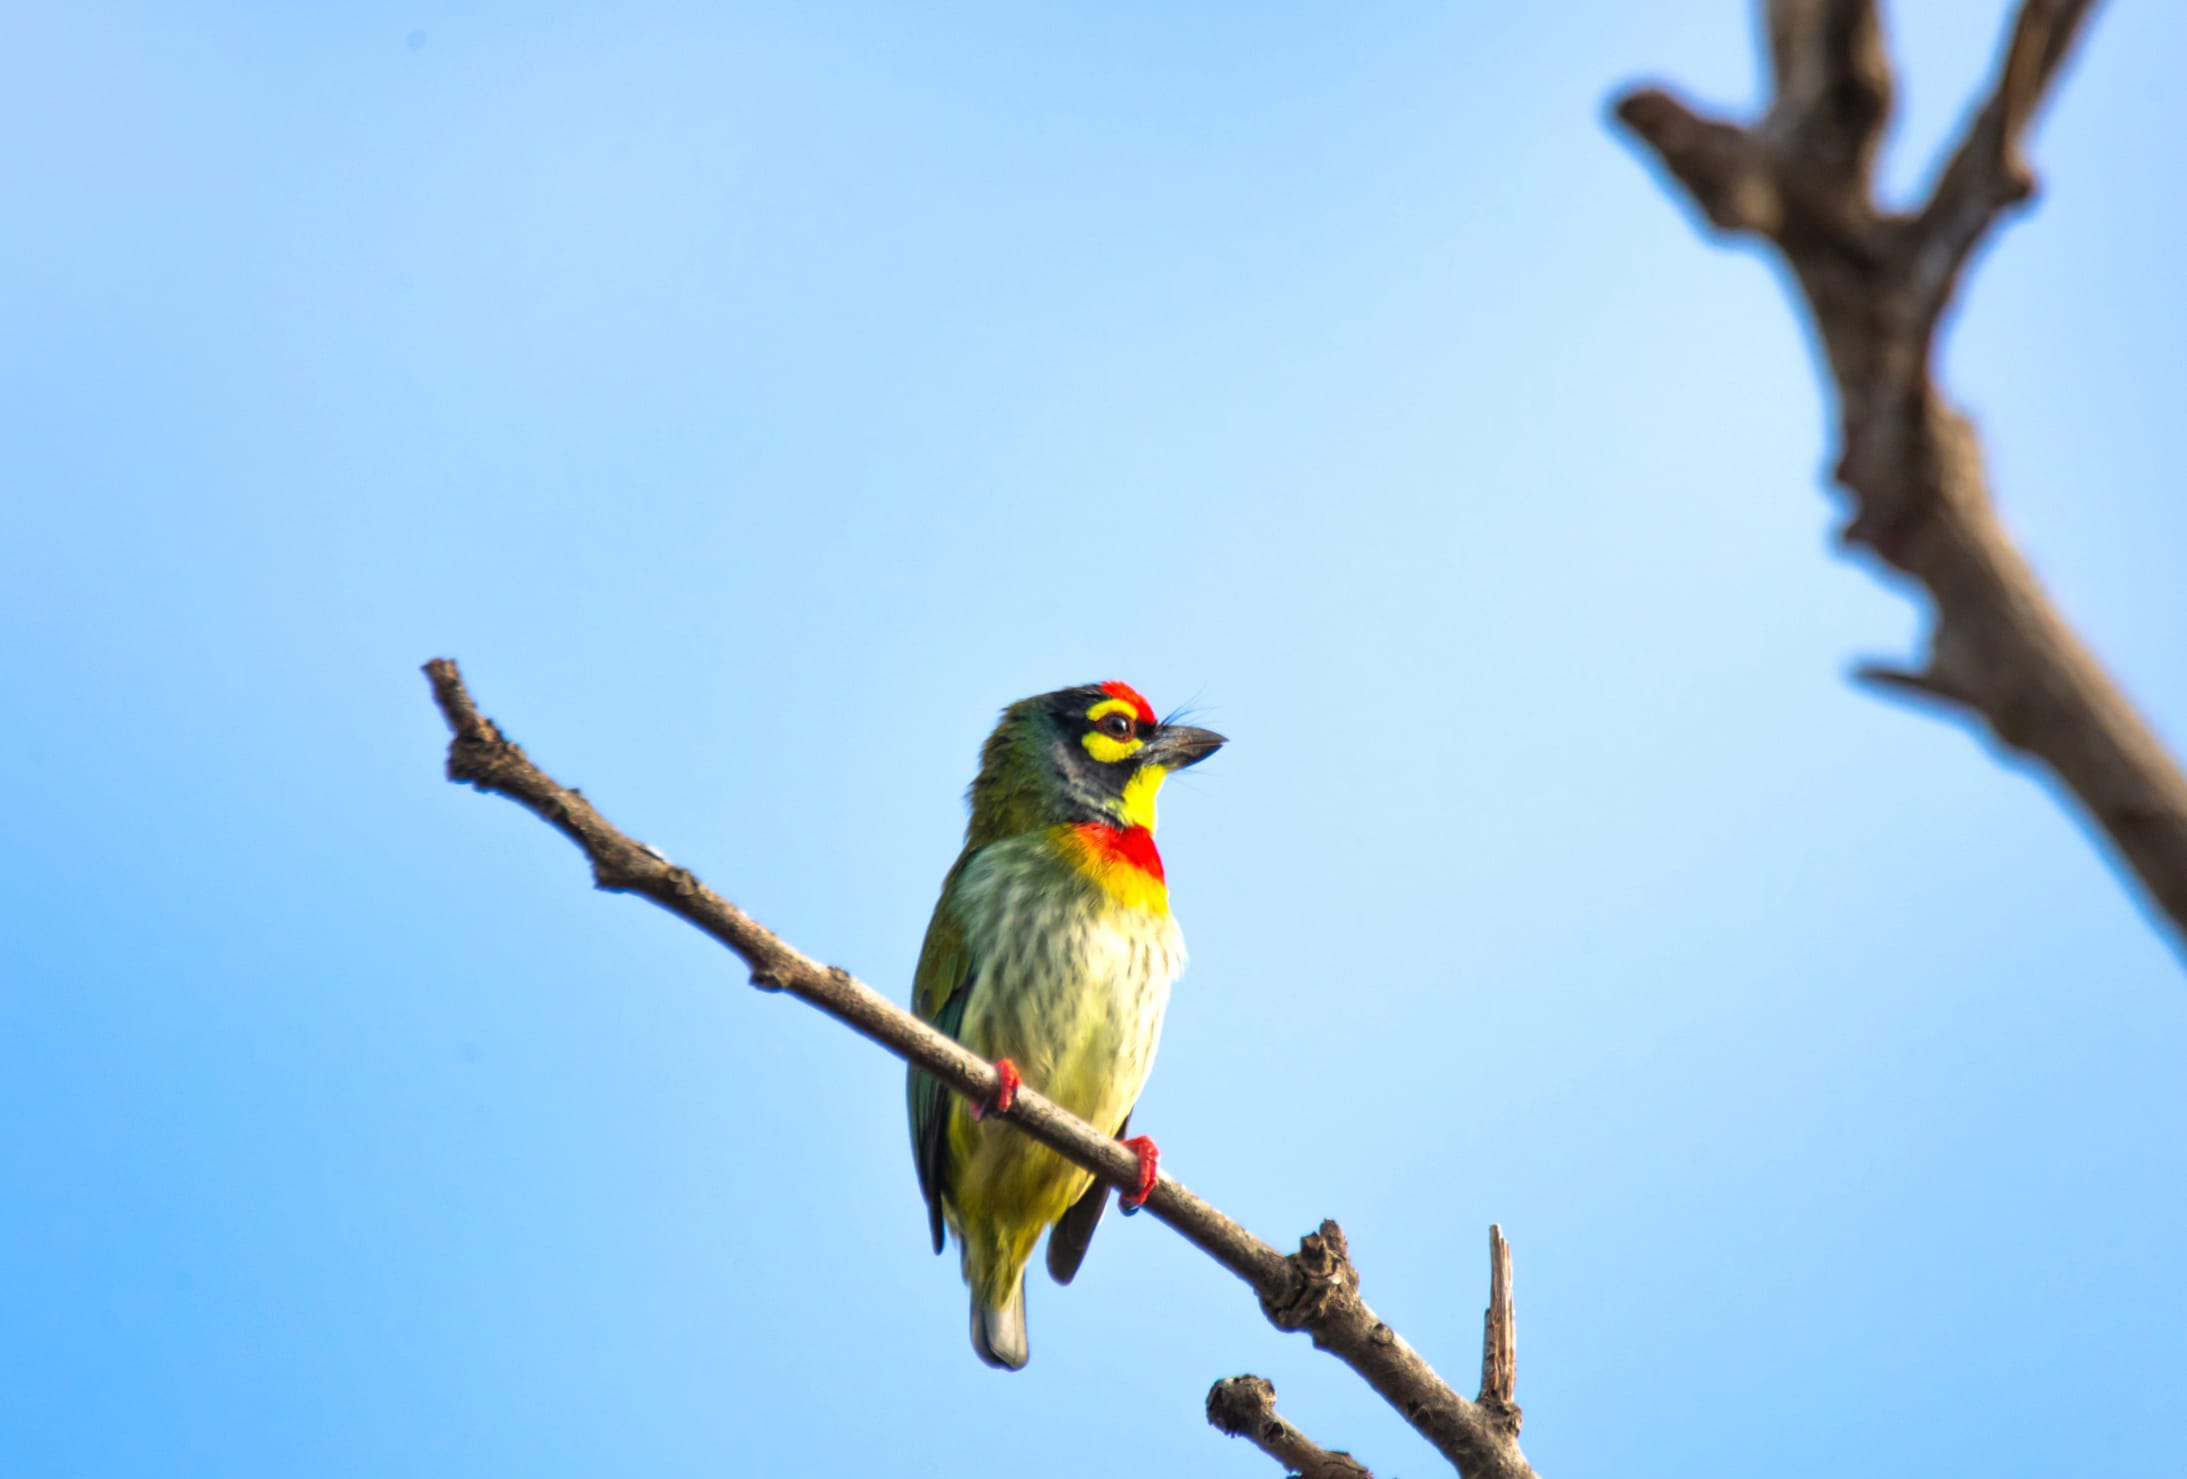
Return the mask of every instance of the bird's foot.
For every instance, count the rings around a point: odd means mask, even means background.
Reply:
[[[1131,1191],[1120,1193],[1119,1204],[1125,1216],[1134,1214],[1143,1206],[1158,1181],[1159,1152],[1154,1141],[1148,1136],[1138,1136],[1122,1141],[1123,1146],[1135,1153],[1139,1161],[1139,1175],[1136,1185]]]
[[[1012,1107],[1021,1084],[1021,1077],[1010,1058],[1006,1057],[996,1060],[993,1066],[997,1076],[997,1085],[991,1097],[984,1103],[972,1103],[969,1113],[972,1119],[978,1121],[990,1114],[1003,1114]]]

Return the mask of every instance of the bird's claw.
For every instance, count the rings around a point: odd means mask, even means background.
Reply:
[[[1143,1206],[1158,1182],[1159,1153],[1155,1142],[1148,1136],[1138,1136],[1122,1141],[1123,1145],[1137,1156],[1139,1161],[1139,1173],[1137,1183],[1132,1190],[1120,1193],[1119,1204],[1125,1216],[1134,1214]]]
[[[969,1113],[972,1119],[978,1121],[990,1114],[1003,1114],[1011,1108],[1022,1082],[1018,1071],[1008,1057],[997,1059],[993,1066],[997,1076],[997,1085],[987,1102],[971,1104]]]

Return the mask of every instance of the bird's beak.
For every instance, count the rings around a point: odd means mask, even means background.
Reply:
[[[1226,743],[1225,737],[1209,730],[1179,725],[1162,725],[1140,752],[1138,758],[1141,765],[1157,765],[1171,771],[1181,770],[1209,756]]]

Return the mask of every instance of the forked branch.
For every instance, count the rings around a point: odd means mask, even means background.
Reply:
[[[1217,1382],[1206,1400],[1209,1423],[1231,1436],[1244,1437],[1305,1479],[1373,1479],[1366,1467],[1348,1454],[1324,1449],[1274,1412],[1274,1386],[1258,1376],[1244,1375]],[[1515,1441],[1523,1415],[1513,1396],[1515,1385],[1515,1309],[1512,1298],[1512,1263],[1509,1245],[1498,1225],[1490,1228],[1491,1298],[1485,1314],[1481,1391],[1475,1405]],[[1336,1256],[1343,1257],[1342,1236],[1333,1223],[1324,1223],[1321,1236],[1336,1241]]]
[[[2091,652],[2060,615],[1996,517],[1972,426],[1938,391],[1931,362],[1938,328],[1972,255],[2007,210],[2032,196],[2034,183],[2020,146],[2095,0],[2020,0],[1997,70],[1926,200],[1910,213],[1886,212],[1874,198],[1874,162],[1894,91],[1875,0],[1768,0],[1766,13],[1775,97],[1751,127],[1708,117],[1661,88],[1636,89],[1618,102],[1615,115],[1650,150],[1718,229],[1766,238],[1790,265],[1817,329],[1838,402],[1841,448],[1834,475],[1852,499],[1843,538],[1917,581],[1934,605],[1926,656],[1915,668],[1865,664],[1857,676],[1879,690],[1930,702],[1978,721],[2002,744],[2044,765],[2072,795],[2171,926],[2175,947],[2187,946],[2187,777]]]
[[[992,1066],[841,969],[822,965],[799,952],[659,852],[621,833],[581,794],[554,781],[477,709],[453,660],[435,659],[424,667],[452,735],[446,761],[448,778],[515,801],[568,836],[589,860],[597,888],[642,896],[715,938],[746,962],[754,985],[795,996],[856,1030],[974,1102],[990,1102],[998,1083]],[[1144,1208],[1257,1292],[1265,1316],[1281,1330],[1301,1331],[1354,1370],[1469,1479],[1531,1479],[1533,1473],[1517,1444],[1518,1422],[1461,1397],[1362,1300],[1340,1228],[1327,1220],[1286,1257],[1167,1175],[1162,1174]],[[1134,1188],[1140,1171],[1137,1155],[1027,1087],[999,1117],[1121,1191]]]

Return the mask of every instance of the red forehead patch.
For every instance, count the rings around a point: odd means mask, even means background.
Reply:
[[[1137,719],[1149,723],[1155,723],[1155,716],[1148,701],[1136,689],[1125,683],[1113,681],[1101,684],[1102,691],[1111,698],[1129,703],[1135,708]]]

